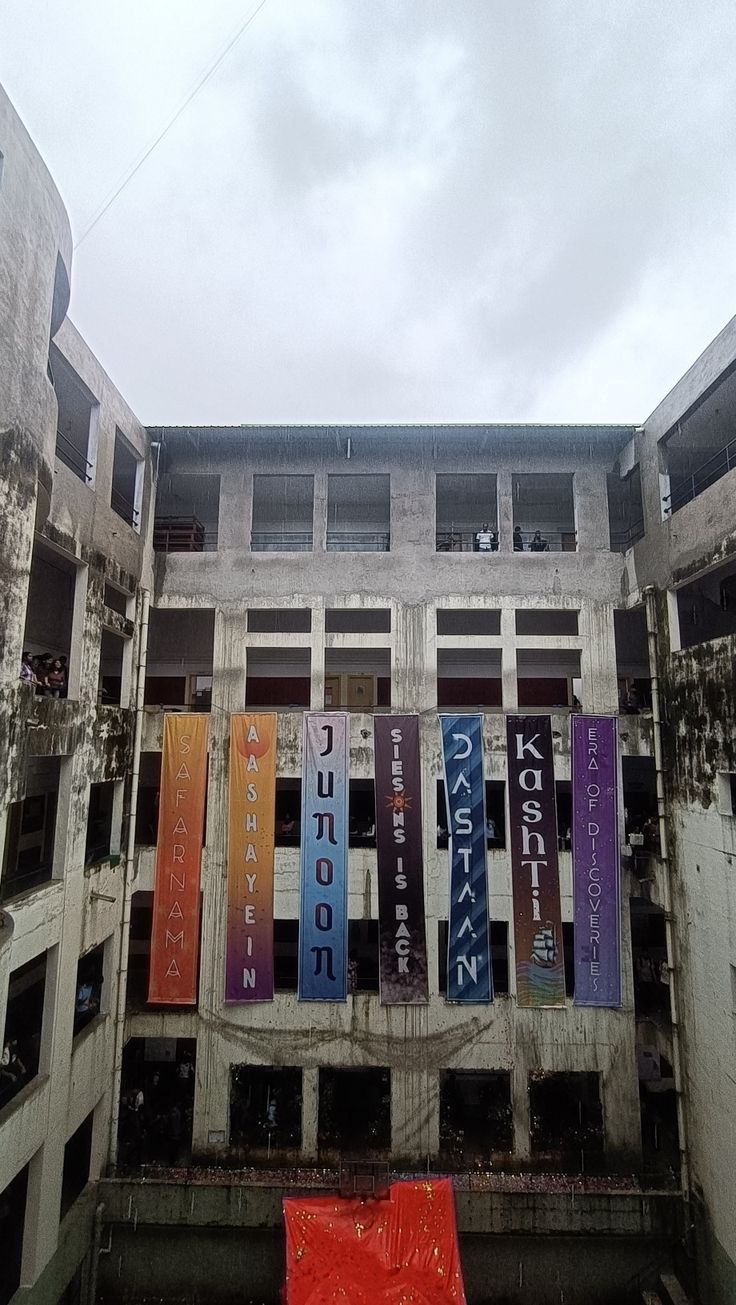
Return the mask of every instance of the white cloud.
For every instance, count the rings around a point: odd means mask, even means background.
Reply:
[[[641,420],[731,314],[735,296],[736,141],[730,131],[736,10],[725,0],[641,4],[623,0],[332,0],[272,0],[79,250],[74,266],[72,316],[143,420],[183,422],[354,420]],[[248,13],[241,1],[127,0],[126,6],[101,6],[92,0],[6,1],[0,13],[0,75],[60,184],[78,234],[132,159],[146,146]]]

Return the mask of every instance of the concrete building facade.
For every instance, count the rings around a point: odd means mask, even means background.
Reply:
[[[4,1027],[0,1111],[0,1229],[12,1248],[0,1273],[0,1301],[122,1299],[142,1265],[161,1296],[175,1285],[154,1267],[152,1225],[175,1238],[234,1227],[232,1189],[253,1237],[252,1273],[272,1293],[279,1191],[347,1156],[407,1172],[456,1172],[465,1252],[479,1299],[490,1254],[503,1261],[508,1300],[525,1265],[538,1300],[635,1299],[678,1259],[703,1303],[736,1300],[736,1106],[735,703],[736,575],[735,318],[643,426],[142,427],[67,318],[72,246],[64,207],[22,125],[0,92],[0,428],[4,449],[0,714],[0,1022]],[[504,715],[518,711],[552,718],[564,940],[571,957],[570,720],[577,710],[619,717],[623,994],[621,1010],[576,1008],[570,969],[564,1010],[525,1010],[516,1003]],[[297,1000],[302,713],[333,708],[350,712],[349,999],[316,1007]],[[184,1009],[154,1007],[146,1000],[164,714],[186,710],[210,715],[198,1002]],[[229,719],[249,709],[278,713],[274,1002],[234,1006],[224,1004]],[[384,1007],[378,997],[373,716],[388,711],[417,714],[420,724],[429,1000],[425,1007]],[[464,1008],[445,1001],[448,871],[438,711],[483,712],[492,952],[496,1001]],[[605,1283],[564,1284],[559,1265],[585,1248],[607,1256]],[[223,1167],[217,1191],[182,1204],[176,1192],[187,1167]],[[559,1205],[533,1195],[548,1174],[565,1174]],[[469,1175],[499,1175],[492,1198],[474,1203]],[[160,1206],[139,1192],[141,1168],[159,1176]],[[276,1170],[271,1197],[254,1195],[253,1174]],[[531,1233],[581,1239],[553,1253]],[[24,652],[30,656],[39,686],[20,678]],[[99,1256],[105,1222],[116,1255]]]

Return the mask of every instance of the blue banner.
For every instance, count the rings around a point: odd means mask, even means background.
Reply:
[[[490,931],[487,876],[485,789],[482,734],[483,715],[440,715],[449,842],[450,874],[447,986],[447,1001],[468,1003],[489,1002],[493,997],[490,957]]]
[[[302,778],[301,893],[298,991],[300,1001],[345,1001],[347,996],[348,779],[349,718],[346,713],[312,714],[304,715],[304,733]]]

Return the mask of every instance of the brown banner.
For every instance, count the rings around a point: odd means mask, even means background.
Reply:
[[[518,1005],[526,1007],[565,1007],[565,989],[558,860],[556,805],[551,724],[549,716],[508,716],[507,721],[507,748],[517,994]]]
[[[190,715],[174,713],[165,715],[160,793],[149,991],[148,999],[150,1003],[191,1005],[196,1003],[199,939],[200,897],[200,876],[207,769],[208,716],[202,714]]]

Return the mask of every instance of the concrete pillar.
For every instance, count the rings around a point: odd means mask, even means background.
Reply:
[[[511,607],[506,607],[501,609],[502,665],[501,671],[502,681],[502,704],[504,712],[512,712],[518,710],[518,691],[516,657],[515,610]]]
[[[302,1154],[305,1161],[316,1160],[318,1153],[318,1078],[319,1072],[316,1067],[303,1068],[302,1079]]]
[[[325,669],[325,608],[323,603],[314,603],[312,609],[311,668],[310,707],[311,711],[322,711],[324,707]]]
[[[528,1065],[526,1057],[521,1054],[520,1040],[517,1033],[514,1058],[511,1074],[511,1083],[513,1122],[513,1159],[517,1165],[528,1162],[531,1153],[530,1142],[530,1120],[528,1078]]]
[[[413,1166],[424,1167],[439,1151],[439,1073],[426,1066],[403,1070],[391,1069],[391,1149],[394,1160],[404,1161]],[[428,1012],[422,1008],[410,1008],[410,1018],[417,1031],[417,1038],[410,1045],[417,1049],[424,1040]]]
[[[328,476],[326,472],[315,472],[314,479],[313,526],[313,552],[322,552],[326,551],[326,540],[328,524]]]
[[[500,552],[512,552],[512,541],[514,520],[513,503],[513,477],[511,472],[499,472],[497,476],[499,547]]]
[[[218,549],[250,550],[253,502],[253,474],[249,472],[238,472],[223,474],[220,482],[220,496],[218,530]]]
[[[578,550],[609,550],[610,544],[609,519],[606,474],[604,470],[598,468],[576,471],[573,478]]]
[[[427,607],[423,604],[411,606],[396,604],[392,617],[394,648],[392,674],[392,709],[402,712],[418,712],[429,711],[436,707],[436,641],[430,625]]]

